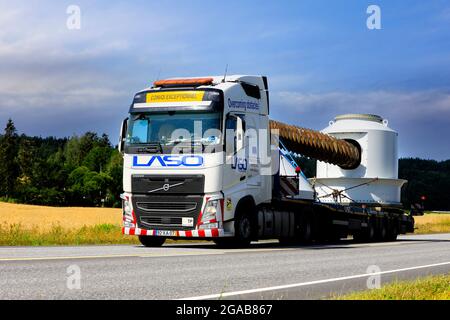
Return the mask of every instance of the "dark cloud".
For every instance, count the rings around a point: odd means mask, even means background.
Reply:
[[[352,113],[363,113],[376,114],[388,119],[391,127],[399,132],[399,150],[401,156],[408,156],[439,159],[450,159],[450,144],[447,140],[450,135],[450,92],[438,90],[428,90],[426,91],[398,92],[381,91],[357,93],[339,92],[333,92],[314,94],[291,92],[278,92],[274,94],[272,107],[273,117],[293,123],[292,119],[296,119],[295,123],[304,126],[321,129],[327,126],[329,121],[339,114]]]
[[[70,31],[66,28],[66,4],[41,1],[32,6],[28,1],[0,2],[0,125],[12,117],[20,131],[28,134],[66,136],[91,130],[108,133],[115,142],[121,118],[125,117],[133,94],[159,77],[221,74],[229,63],[229,73],[263,74],[268,76],[271,93],[271,116],[287,122],[317,129],[325,127],[336,115],[344,113],[376,113],[388,119],[391,126],[399,132],[401,155],[441,159],[450,158],[450,98],[448,8],[440,11],[440,4],[426,12],[412,9],[425,7],[421,1],[411,1],[405,13],[400,4],[382,3],[384,17],[401,16],[395,25],[387,23],[381,32],[369,34],[365,28],[365,6],[350,4],[344,9],[342,5],[326,2],[326,11],[321,10],[324,4],[292,2],[281,5],[274,3],[259,6],[249,3],[178,3],[175,11],[171,2],[148,6],[148,2],[126,3],[79,1],[82,12],[82,30]],[[417,29],[413,23],[424,20],[429,24]]]

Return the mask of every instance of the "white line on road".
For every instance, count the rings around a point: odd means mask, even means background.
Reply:
[[[4,258],[0,258],[0,262],[3,261],[29,261],[52,260],[60,260],[83,259],[94,259],[117,258],[136,258],[134,257],[143,258],[170,257],[179,256],[191,256],[198,255],[219,254],[223,254],[223,252],[213,252],[211,253],[203,251],[195,251],[191,252],[179,252],[157,253],[151,253],[147,254],[143,253],[139,254],[117,254],[99,255],[67,256],[59,256],[37,257],[20,257]]]
[[[374,273],[368,273],[356,275],[327,279],[313,281],[307,282],[284,285],[263,288],[253,289],[215,294],[185,298],[177,299],[180,300],[198,300],[215,299],[232,296],[248,294],[263,292],[280,290],[311,285],[321,284],[326,283],[353,279],[362,278],[377,275],[402,272],[407,271],[420,269],[441,266],[446,265],[450,265],[450,260],[449,262],[445,262],[433,264],[391,270]]]
[[[267,249],[256,249],[216,250],[212,251],[208,249],[192,251],[175,251],[159,252],[147,253],[125,254],[113,254],[95,255],[51,256],[23,257],[0,257],[0,262],[5,261],[29,261],[52,260],[60,260],[83,259],[95,259],[118,258],[132,258],[136,257],[143,258],[153,258],[168,257],[189,256],[212,255],[220,255],[234,253],[253,253],[280,251],[290,251],[295,249],[289,248],[269,248]]]

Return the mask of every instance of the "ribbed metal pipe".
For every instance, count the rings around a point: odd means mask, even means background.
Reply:
[[[278,129],[280,138],[288,150],[312,158],[339,166],[345,169],[352,169],[357,167],[360,162],[360,151],[358,147],[347,141],[338,139],[326,134],[313,130],[286,124],[271,120],[270,123],[270,129]]]

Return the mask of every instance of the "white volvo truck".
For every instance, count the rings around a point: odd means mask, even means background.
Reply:
[[[387,121],[372,115],[347,115],[339,117],[322,133],[269,120],[269,95],[267,78],[263,76],[234,75],[184,79],[178,78],[156,81],[153,86],[136,93],[129,110],[129,115],[122,124],[119,146],[124,158],[123,185],[123,234],[138,236],[144,246],[161,246],[166,239],[201,239],[212,240],[221,245],[247,246],[251,241],[262,239],[278,239],[286,243],[334,240],[351,235],[359,241],[377,241],[395,240],[399,233],[414,232],[414,211],[404,214],[400,201],[400,190],[405,181],[397,179],[397,133],[387,126]],[[292,157],[292,151],[318,159],[317,176],[313,179],[306,179]]]

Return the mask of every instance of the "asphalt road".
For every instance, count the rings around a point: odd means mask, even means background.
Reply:
[[[182,299],[186,298],[205,299],[312,299],[325,298],[341,293],[367,288],[367,282],[375,286],[380,278],[381,285],[394,279],[407,279],[432,274],[450,273],[450,234],[436,235],[400,236],[399,241],[390,243],[357,244],[346,240],[335,244],[292,247],[284,247],[272,242],[258,243],[247,249],[218,249],[208,244],[190,244],[168,245],[161,248],[147,248],[136,246],[17,247],[0,247],[0,299]]]

